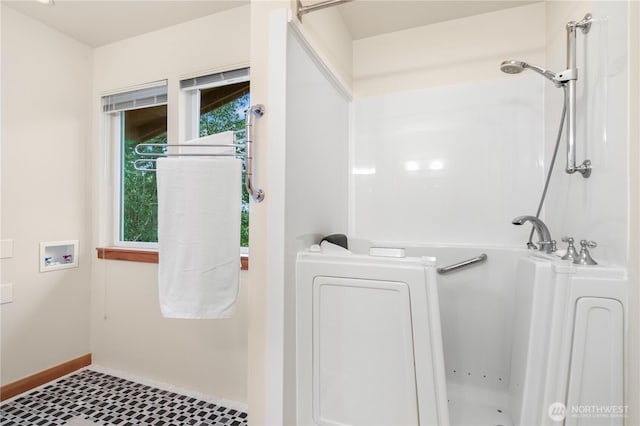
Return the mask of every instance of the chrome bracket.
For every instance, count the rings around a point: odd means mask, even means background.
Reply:
[[[578,70],[575,68],[571,68],[573,69],[568,69],[558,73],[557,76],[556,80],[561,83],[566,82],[572,80],[577,80],[578,78]]]
[[[573,168],[567,168],[566,171],[568,174],[572,174],[576,172],[577,172],[581,173],[584,178],[586,178],[590,177],[592,170],[592,164],[590,160],[585,160],[582,164]]]
[[[587,13],[582,20],[575,24],[577,26],[576,27],[580,28],[583,34],[587,34],[590,30],[592,22],[592,17],[591,13]]]
[[[587,13],[582,20],[578,21],[579,22],[571,21],[567,23],[567,28],[570,29],[574,30],[577,28],[581,29],[582,33],[585,34],[589,33],[589,32],[591,28],[592,21],[592,17],[591,13]]]

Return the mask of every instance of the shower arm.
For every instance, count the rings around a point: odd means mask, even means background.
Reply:
[[[568,102],[567,103],[567,160],[566,173],[571,174],[577,172],[581,173],[584,178],[588,178],[591,173],[591,164],[590,160],[585,160],[581,165],[577,166],[576,161],[576,81],[577,77],[576,60],[576,32],[579,27],[582,30],[583,34],[587,34],[591,28],[592,15],[587,13],[581,21],[577,22],[572,21],[568,23],[566,27],[567,37],[567,71],[570,75],[566,82]]]

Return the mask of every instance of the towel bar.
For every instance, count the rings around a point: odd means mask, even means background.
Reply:
[[[235,132],[235,135],[246,132],[246,139],[232,144],[174,144],[152,143],[143,143],[136,145],[134,150],[136,154],[142,157],[154,157],[137,159],[133,163],[135,170],[146,172],[155,172],[155,161],[160,157],[185,156],[222,157],[236,157],[244,160],[246,165],[245,184],[248,192],[255,202],[261,202],[265,195],[263,190],[254,187],[253,176],[254,172],[253,157],[253,145],[255,142],[252,134],[254,117],[262,117],[265,112],[264,105],[258,104],[248,108],[246,120],[246,126],[244,131]],[[166,148],[173,147],[222,148],[226,147],[245,148],[244,152],[236,153],[190,153],[144,152],[145,148],[160,148]]]

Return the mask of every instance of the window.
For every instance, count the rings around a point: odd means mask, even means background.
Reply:
[[[249,68],[245,68],[237,70],[207,75],[181,81],[180,85],[185,98],[185,124],[184,140],[227,131],[236,131],[236,140],[243,140],[245,136],[245,125],[246,113],[250,106],[250,93]],[[243,181],[237,183],[242,193],[241,220],[241,247],[247,247],[249,235],[249,196]],[[238,148],[238,153],[242,153],[245,148]],[[246,164],[243,164],[243,175],[245,171]]]
[[[157,248],[157,194],[155,173],[137,170],[133,163],[144,158],[135,153],[135,146],[142,143],[167,144],[167,81],[161,81],[133,90],[102,97],[102,108],[108,122],[109,138],[113,146],[115,184],[113,238],[114,246],[140,248]],[[245,140],[245,117],[250,105],[249,68],[202,76],[181,81],[180,128],[180,140],[183,141],[226,131],[236,131],[236,141]],[[247,247],[249,235],[249,197],[243,182],[237,182],[242,193],[240,246]],[[137,168],[154,168],[154,162],[137,162]],[[144,151],[165,152],[163,147],[150,148],[145,147]],[[239,146],[237,153],[243,153],[244,148]],[[246,166],[243,162],[243,173]]]
[[[146,173],[135,169],[134,161],[140,157],[135,154],[135,145],[142,143],[150,143],[167,144],[167,86],[165,81],[136,90],[103,97],[102,102],[103,111],[107,116],[114,148],[116,184],[115,207],[114,211],[115,245],[148,248],[154,247],[157,242],[157,197],[155,172]],[[153,163],[146,163],[138,166],[144,168],[153,167]]]

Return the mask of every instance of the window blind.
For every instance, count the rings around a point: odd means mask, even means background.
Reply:
[[[249,67],[212,74],[186,79],[180,81],[180,88],[183,90],[191,90],[208,88],[236,83],[249,80]]]
[[[111,113],[143,108],[167,104],[167,82],[163,81],[148,87],[130,91],[118,93],[102,97],[102,108],[103,112]]]

